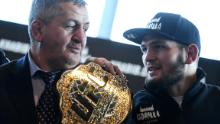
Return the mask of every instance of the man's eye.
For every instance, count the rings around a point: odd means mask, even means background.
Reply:
[[[161,50],[167,48],[163,45],[155,45],[152,47],[156,50]]]
[[[85,24],[83,28],[85,32],[89,29],[89,25],[87,24],[86,26]]]
[[[75,26],[66,26],[66,29],[69,30],[74,30],[75,28]]]
[[[88,27],[84,27],[84,28],[85,33],[88,29]]]

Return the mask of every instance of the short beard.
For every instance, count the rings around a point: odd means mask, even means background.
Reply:
[[[167,88],[175,84],[183,78],[184,74],[183,75],[184,71],[184,63],[183,56],[180,56],[183,54],[179,54],[178,59],[177,57],[177,62],[173,65],[171,67],[170,72],[169,72],[163,77],[159,80],[148,80],[147,76],[145,79],[145,84],[147,87],[154,88]]]

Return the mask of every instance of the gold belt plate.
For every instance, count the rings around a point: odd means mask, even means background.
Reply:
[[[76,68],[72,70],[69,70],[63,73],[61,77],[57,83],[57,89],[60,96],[60,107],[62,114],[62,123],[65,124],[118,124],[122,122],[126,117],[128,113],[131,108],[131,94],[129,89],[127,85],[127,81],[125,77],[115,76],[108,72],[103,70],[101,66],[95,63],[91,62],[85,65],[80,65]]]

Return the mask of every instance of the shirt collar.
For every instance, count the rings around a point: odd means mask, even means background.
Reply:
[[[36,71],[41,70],[36,64],[32,58],[31,55],[30,50],[28,53],[28,57],[30,69],[31,77],[33,77],[36,72]]]

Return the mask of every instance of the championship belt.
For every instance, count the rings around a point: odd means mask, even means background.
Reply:
[[[62,123],[65,124],[118,124],[122,122],[126,117],[128,113],[131,108],[131,94],[129,89],[127,85],[127,81],[125,77],[115,76],[103,70],[101,66],[92,62],[91,62],[86,65],[80,65],[76,68],[72,70],[69,70],[63,73],[61,77],[57,83],[57,87],[60,97],[60,107],[62,114]]]

